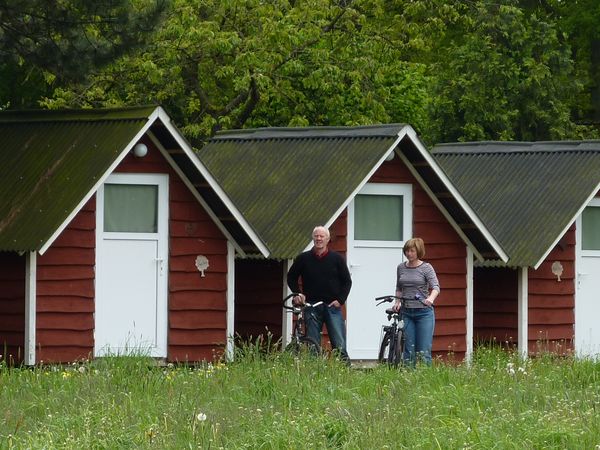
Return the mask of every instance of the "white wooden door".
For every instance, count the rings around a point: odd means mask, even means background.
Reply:
[[[394,294],[396,279],[396,267],[403,259],[402,247],[405,241],[412,236],[412,185],[385,183],[370,183],[363,188],[348,207],[348,252],[347,257],[353,281],[352,289],[347,302],[347,348],[351,359],[373,360],[377,358],[382,326],[388,321],[384,311],[392,304],[384,304],[376,307],[375,297]]]
[[[166,357],[167,350],[168,198],[168,176],[153,174],[112,174],[97,193],[96,305],[95,310],[95,356],[141,354],[156,357]]]
[[[575,346],[577,354],[581,356],[600,356],[600,290],[598,284],[600,277],[600,199],[593,199],[577,221],[577,233],[578,249],[576,285],[575,320]]]

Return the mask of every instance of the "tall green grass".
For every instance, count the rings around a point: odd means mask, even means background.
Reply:
[[[248,346],[238,351],[235,362],[227,364],[214,363],[196,367],[175,366],[157,367],[147,357],[105,358],[82,364],[25,369],[0,366],[0,448],[55,449],[193,449],[285,449],[328,448],[369,449],[373,448],[408,449],[600,449],[600,362],[545,356],[522,361],[516,354],[487,349],[478,349],[470,366],[438,364],[409,370],[397,370],[381,367],[365,370],[350,369],[337,361],[308,356],[299,358],[277,352],[265,353],[257,347]]]

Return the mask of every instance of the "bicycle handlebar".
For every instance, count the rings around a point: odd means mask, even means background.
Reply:
[[[377,306],[383,303],[388,302],[392,302],[395,300],[401,300],[401,297],[398,297],[394,295],[385,295],[387,296],[376,297],[375,300],[379,302],[375,305]]]
[[[290,306],[286,305],[286,303],[289,299],[294,297],[300,294],[296,293],[291,293],[283,299],[283,308],[287,310],[294,311],[300,310],[301,309],[305,307],[315,307],[320,305],[323,304],[323,301],[319,301],[315,303],[304,303],[303,305],[295,306],[294,305]]]

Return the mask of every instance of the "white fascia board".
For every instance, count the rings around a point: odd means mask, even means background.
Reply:
[[[509,258],[500,245],[493,237],[479,218],[453,185],[443,171],[435,161],[417,136],[416,133],[412,127],[407,127],[410,128],[406,134],[409,136],[417,148],[426,161],[448,190],[467,214],[502,260],[506,263]],[[415,174],[416,172],[409,163],[408,168]],[[454,220],[451,220],[450,224],[455,224]],[[460,235],[464,236],[461,230]],[[424,181],[419,177],[422,183]],[[444,207],[441,211],[445,211]],[[477,258],[480,259],[480,254]],[[475,247],[471,245],[473,249]]]
[[[343,212],[358,193],[368,182],[373,175],[379,168],[390,154],[394,151],[396,147],[406,134],[408,126],[404,126],[398,133],[398,137],[390,147],[386,151],[380,159],[371,169],[361,182],[357,186],[350,195],[341,205],[338,209],[324,225],[325,227],[329,228],[339,216]],[[312,247],[312,241],[305,247],[305,252]]]
[[[270,251],[262,240],[255,232],[237,208],[196,155],[187,141],[180,133],[178,129],[171,123],[171,119],[161,107],[158,107],[160,119],[170,132],[181,148],[186,154],[199,172],[206,179],[210,186],[224,203],[228,209],[265,258],[268,258]]]
[[[219,229],[226,237],[228,241],[232,243],[236,250],[241,256],[245,257],[246,255],[240,246],[231,235],[206,202],[200,195],[191,182],[169,154],[162,144],[151,131],[147,134],[152,142],[156,145],[160,152],[178,175],[189,190],[196,199],[205,210]]]
[[[537,263],[532,267],[536,270],[541,265],[548,255],[554,248],[566,232],[572,225],[575,221],[582,213],[585,208],[597,194],[598,190],[600,190],[600,182],[591,193],[580,207],[574,216],[569,221],[566,227],[560,232],[558,236],[555,240],[549,247]]]
[[[96,192],[98,189],[127,155],[132,148],[147,131],[158,117],[160,107],[157,107],[151,114],[146,123],[123,150],[107,170],[97,181],[88,193],[84,196],[80,202],[67,217],[65,220],[42,246],[39,251],[40,256],[47,250],[83,207]]]
[[[466,261],[467,269],[466,280],[467,278],[466,295],[466,333],[465,337],[466,341],[466,347],[465,358],[468,365],[472,363],[473,351],[474,325],[474,288],[473,284],[474,280],[474,275],[473,252],[471,248],[467,246],[467,256]]]
[[[227,361],[233,361],[235,354],[234,342],[235,334],[235,248],[230,240],[227,244],[227,287],[226,298],[227,310],[226,317],[227,339],[225,355],[226,354]]]
[[[526,359],[528,356],[528,307],[528,266],[517,268],[518,278],[518,351],[521,356]]]
[[[35,251],[27,253],[26,257],[25,280],[25,312],[24,363],[28,366],[34,366],[36,362],[36,328],[37,306],[37,255]]]
[[[293,328],[292,314],[289,313],[287,309],[282,308],[282,347],[285,348],[291,341],[291,336]],[[283,262],[283,274],[282,280],[283,294],[283,298],[292,293],[287,284],[287,274],[293,263],[293,259],[288,259]]]
[[[484,261],[483,257],[470,240],[464,233],[460,227],[439,200],[434,194],[418,172],[416,170],[401,151],[399,156],[408,169],[418,182],[423,190],[425,191],[432,201],[449,223],[463,241],[473,253],[476,258],[480,261]],[[434,165],[435,161],[433,161]]]

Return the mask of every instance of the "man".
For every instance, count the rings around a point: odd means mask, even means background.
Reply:
[[[299,304],[323,302],[324,303],[313,308],[311,312],[314,320],[306,320],[307,335],[320,345],[322,328],[325,323],[332,346],[339,354],[342,360],[349,362],[346,346],[346,335],[345,324],[342,312],[342,306],[346,301],[352,285],[351,277],[344,258],[338,253],[327,249],[330,238],[329,230],[322,226],[316,226],[313,231],[313,248],[297,256],[290,269],[287,276],[287,283],[292,292],[300,293],[300,279],[302,284],[302,293],[294,297],[293,302]]]

